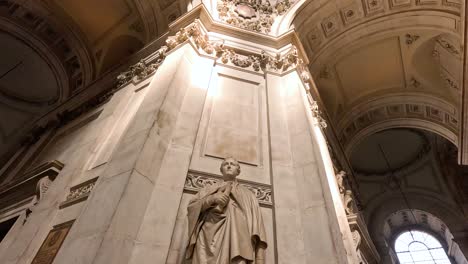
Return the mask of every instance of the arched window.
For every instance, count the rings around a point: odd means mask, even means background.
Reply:
[[[419,231],[408,231],[399,235],[395,241],[395,251],[398,257],[400,264],[449,264],[451,263],[444,249],[439,241],[431,235],[427,233]]]

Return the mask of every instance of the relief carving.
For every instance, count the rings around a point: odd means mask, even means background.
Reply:
[[[448,41],[445,39],[441,37],[437,38],[437,43],[438,43],[449,52],[455,55],[460,55],[460,53],[458,49]]]
[[[39,180],[36,186],[36,190],[35,201],[33,204],[37,204],[40,200],[42,200],[49,188],[52,183],[52,180],[48,177],[50,176],[45,176]]]
[[[210,40],[207,34],[204,30],[199,20],[196,21],[177,32],[174,36],[167,37],[166,45],[159,49],[149,62],[143,60],[130,67],[129,70],[122,73],[117,77],[119,87],[123,86],[132,81],[138,82],[148,77],[156,71],[163,62],[168,52],[176,48],[188,40],[204,54],[212,56],[219,59],[222,63],[226,64],[230,63],[241,68],[250,68],[255,71],[266,71],[283,72],[295,67],[299,68],[302,76],[309,75],[302,72],[308,72],[304,64],[303,60],[299,58],[297,48],[293,46],[290,50],[284,54],[278,54],[272,56],[263,51],[259,54],[242,54],[234,50],[224,46],[224,40]],[[305,79],[308,81],[310,77]]]
[[[310,106],[312,114],[312,115],[316,120],[316,124],[323,129],[327,127],[327,123],[325,119],[322,117],[322,113],[319,109],[318,104],[316,101],[311,98],[310,94],[308,94]]]
[[[318,105],[312,98],[309,92],[310,88],[309,83],[311,79],[309,71],[303,60],[299,56],[297,48],[293,45],[289,51],[285,53],[272,56],[263,51],[258,54],[244,54],[224,46],[224,40],[210,40],[199,19],[186,27],[181,29],[173,36],[168,37],[166,41],[166,45],[160,48],[155,54],[149,62],[143,60],[130,67],[128,71],[121,73],[117,78],[119,88],[132,81],[137,83],[148,77],[155,72],[164,61],[167,53],[188,41],[192,43],[200,52],[206,55],[213,56],[224,64],[230,63],[235,66],[243,68],[249,68],[257,72],[261,70],[281,73],[291,69],[296,68],[306,88],[311,106],[312,114],[317,120],[317,124],[322,128],[326,128],[327,124],[320,111]],[[278,9],[280,5],[287,5],[282,2],[278,2],[274,7]],[[283,6],[280,10],[285,10]]]
[[[71,188],[64,202],[61,203],[59,207],[61,209],[86,200],[89,196],[94,188],[96,184],[98,177],[97,177],[90,180],[86,181]]]
[[[267,34],[270,33],[271,29],[276,17],[284,14],[288,10],[289,10],[292,4],[289,0],[280,0],[273,4],[269,1],[255,0],[218,0],[217,9],[219,13],[219,16],[222,21],[234,26],[253,31]]]

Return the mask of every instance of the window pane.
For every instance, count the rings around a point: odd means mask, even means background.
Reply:
[[[430,251],[424,250],[422,251],[413,251],[412,250],[411,255],[414,261],[427,261],[432,260],[432,258],[429,252]]]
[[[434,249],[430,250],[432,257],[436,260],[442,260],[446,258],[446,254],[444,250],[441,248],[437,248],[439,249]]]
[[[410,253],[397,253],[398,258],[401,264],[408,263],[413,263],[413,261],[410,255]]]
[[[413,252],[414,251],[425,251],[429,249],[422,243],[418,242],[411,242],[411,244],[409,246],[409,251]]]
[[[442,247],[439,241],[431,235],[427,233],[419,231],[409,231],[402,234],[396,239],[395,244],[395,251],[397,254],[400,264],[451,264],[444,249]]]

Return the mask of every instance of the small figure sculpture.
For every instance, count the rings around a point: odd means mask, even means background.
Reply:
[[[201,189],[188,206],[189,238],[186,255],[189,264],[264,264],[265,250],[267,246],[265,230],[259,205],[254,193],[238,183],[236,178],[240,173],[240,164],[233,158],[226,158],[222,163],[220,169],[224,179],[222,183]]]
[[[344,184],[344,179],[346,176],[346,172],[342,171],[340,171],[336,174],[336,178],[339,191],[343,198],[344,194],[345,190],[346,190]]]
[[[354,202],[353,195],[351,190],[346,190],[344,196],[344,201],[343,201],[345,206],[345,210],[347,215],[354,214]]]

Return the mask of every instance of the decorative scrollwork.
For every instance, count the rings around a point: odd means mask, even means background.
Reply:
[[[52,180],[48,177],[50,176],[45,176],[39,180],[36,186],[36,202],[34,203],[38,203],[41,199],[42,200],[44,196],[47,192],[49,188],[52,183]]]
[[[98,178],[97,177],[90,180],[86,181],[71,188],[64,202],[60,204],[59,208],[61,209],[86,200],[91,193],[95,186]]]
[[[163,62],[168,52],[176,48],[187,41],[189,41],[203,53],[220,59],[222,63],[226,64],[230,63],[238,67],[245,68],[250,68],[257,72],[261,70],[266,71],[282,72],[295,67],[298,67],[303,64],[303,60],[299,58],[297,49],[294,45],[289,51],[284,54],[278,54],[272,56],[263,51],[259,54],[241,54],[232,49],[225,47],[223,40],[210,40],[207,34],[203,29],[199,20],[197,20],[186,27],[181,29],[173,36],[168,37],[166,41],[166,45],[162,47],[156,52],[156,56],[152,56],[150,62],[142,60],[129,68],[129,70],[122,73],[117,77],[119,87],[123,86],[132,81],[139,82],[153,74],[160,66]],[[308,73],[305,66],[302,66],[302,72]]]
[[[222,21],[234,26],[249,30],[268,34],[270,31],[276,17],[284,14],[288,10],[289,10],[292,4],[290,0],[278,0],[274,5],[268,0],[264,1],[260,0],[218,0],[217,9],[219,13],[219,16]]]
[[[308,96],[308,97],[312,114],[312,116],[316,119],[316,123],[319,127],[324,128],[325,128],[327,127],[327,123],[325,119],[322,117],[322,113],[319,109],[318,103],[314,100],[312,98],[309,93]]]
[[[222,177],[204,174],[199,173],[189,172],[185,182],[184,191],[194,193],[198,192],[202,188],[207,186],[211,186],[222,182]],[[239,183],[245,187],[253,192],[256,196],[258,200],[260,205],[267,206],[272,206],[272,194],[271,187],[269,186],[239,180]]]
[[[206,33],[202,31],[199,19],[186,27],[181,29],[173,36],[168,37],[166,40],[166,45],[161,47],[152,57],[150,63],[143,60],[140,61],[134,65],[130,66],[129,70],[122,73],[117,76],[118,86],[121,87],[132,81],[137,82],[141,81],[156,72],[165,59],[168,52],[174,49],[187,41],[191,41],[198,49],[209,55],[214,55],[220,58],[223,47],[223,42],[210,41]]]
[[[460,53],[458,49],[447,40],[441,37],[440,37],[438,38],[437,39],[437,43],[438,43],[449,52],[455,55],[460,55]]]
[[[117,78],[119,87],[123,86],[132,81],[138,82],[148,77],[156,71],[163,62],[168,52],[189,41],[203,54],[213,56],[224,64],[231,64],[237,67],[248,68],[257,72],[261,70],[281,73],[294,68],[298,71],[307,91],[311,106],[312,114],[317,120],[317,124],[324,129],[327,125],[317,104],[312,98],[309,91],[310,74],[303,60],[299,56],[297,48],[293,45],[289,51],[281,54],[279,53],[273,56],[269,54],[265,51],[261,51],[260,54],[242,54],[225,46],[223,40],[210,40],[200,21],[196,20],[186,27],[181,29],[173,36],[168,37],[166,41],[166,45],[160,48],[152,58],[150,62],[143,60],[134,65],[127,71],[120,74]],[[279,1],[277,5],[283,3]]]
[[[74,200],[86,195],[90,195],[89,194],[93,189],[95,185],[95,182],[93,182],[86,185],[80,187],[76,189],[70,191],[66,198],[66,201]]]

